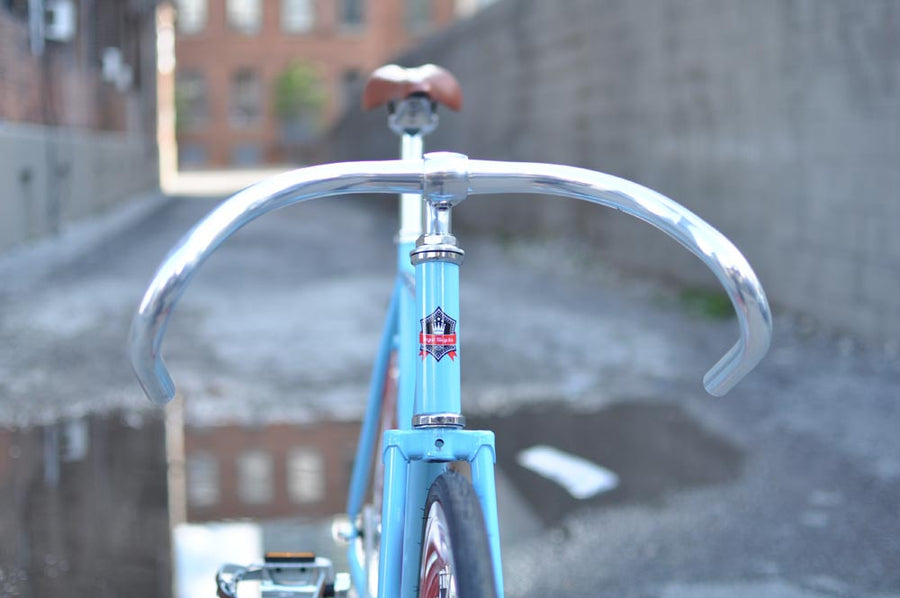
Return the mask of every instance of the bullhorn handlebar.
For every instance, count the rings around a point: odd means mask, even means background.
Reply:
[[[687,209],[655,191],[619,177],[580,168],[549,164],[470,160],[460,154],[432,153],[419,160],[401,160],[337,163],[309,167],[287,172],[244,189],[221,204],[186,234],[170,252],[157,271],[132,322],[129,345],[132,366],[148,398],[161,405],[174,398],[175,388],[161,355],[162,342],[171,313],[200,265],[232,234],[251,221],[271,211],[311,199],[349,194],[418,193],[437,198],[448,188],[457,196],[461,185],[468,194],[533,194],[569,196],[623,211],[660,229],[702,260],[722,284],[736,312],[740,334],[738,341],[704,376],[704,386],[711,395],[723,396],[757,365],[768,349],[772,332],[771,312],[763,289],[747,260],[725,236]]]

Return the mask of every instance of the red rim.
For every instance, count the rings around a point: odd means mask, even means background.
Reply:
[[[455,570],[445,515],[439,502],[433,502],[429,509],[425,530],[422,555],[422,564],[420,569],[419,592],[419,598],[453,598],[457,595],[455,577]]]

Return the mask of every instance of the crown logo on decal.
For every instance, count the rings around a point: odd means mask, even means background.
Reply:
[[[456,320],[443,312],[438,306],[431,314],[420,320],[421,325],[420,344],[420,354],[423,358],[427,355],[431,355],[439,362],[444,355],[450,356],[451,361],[455,359],[457,353],[456,338]]]

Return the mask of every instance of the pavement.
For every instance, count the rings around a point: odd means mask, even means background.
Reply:
[[[736,322],[698,315],[686,308],[677,288],[630,276],[597,260],[589,248],[570,240],[476,236],[459,233],[465,251],[460,329],[464,411],[472,424],[497,429],[507,596],[555,595],[666,598],[900,596],[900,359],[895,345],[873,347],[820,328],[801,317],[776,312],[774,344],[767,359],[727,397],[715,399],[702,392],[701,376],[737,338]],[[204,265],[176,310],[163,348],[191,425],[357,419],[362,411],[370,361],[391,289],[393,212],[385,199],[345,198],[283,209],[240,230]],[[180,182],[179,197],[155,197],[82,225],[65,236],[0,257],[0,424],[26,426],[112,409],[142,413],[152,408],[140,393],[124,354],[128,324],[154,271],[170,247],[221,198],[203,197],[211,176],[199,174]],[[516,463],[517,453],[533,445],[553,446],[610,468],[622,481],[616,489],[582,501]],[[253,180],[245,176],[216,188],[218,194]]]

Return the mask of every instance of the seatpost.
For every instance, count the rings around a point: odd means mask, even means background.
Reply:
[[[428,97],[421,94],[411,94],[400,100],[391,100],[388,105],[389,115],[388,122],[390,129],[401,137],[401,158],[422,161],[423,149],[423,137],[435,129],[438,122],[434,104]],[[423,230],[423,198],[421,193],[405,193],[400,195],[400,226],[396,240],[396,256],[398,272],[403,273],[407,284],[416,277],[409,256]],[[398,339],[407,339],[398,341],[398,360],[400,371],[415,372],[417,367],[418,344],[414,340],[418,332],[415,295],[403,291],[399,297]],[[415,411],[416,379],[414,375],[399,376],[396,412],[398,416],[397,426],[401,429],[409,429]]]
[[[398,243],[402,245],[406,243],[414,242],[418,237],[422,229],[422,197],[417,194],[401,194],[400,199],[400,227],[398,233]],[[423,141],[421,133],[409,134],[403,133],[401,137],[401,159],[421,159],[423,152]]]
[[[423,137],[437,128],[438,120],[435,104],[427,96],[420,94],[413,94],[402,100],[389,104],[388,127],[401,137],[400,152],[401,159],[421,159],[423,154]],[[422,198],[417,194],[402,194],[400,204],[400,228],[397,241],[401,244],[415,242],[423,230],[422,211]]]

